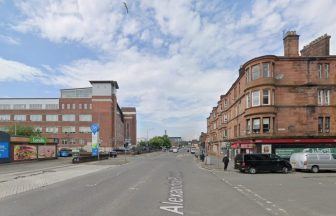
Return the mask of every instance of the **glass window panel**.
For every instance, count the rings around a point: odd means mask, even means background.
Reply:
[[[253,91],[252,94],[252,106],[259,106],[260,104],[260,91]]]
[[[255,80],[259,78],[260,76],[260,72],[259,65],[256,65],[252,66],[252,80]]]

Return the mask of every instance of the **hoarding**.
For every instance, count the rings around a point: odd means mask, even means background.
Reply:
[[[9,142],[5,142],[1,141],[0,144],[0,159],[8,159],[9,157]]]
[[[14,145],[13,156],[14,154],[14,161],[25,160],[37,159],[37,147],[32,145]]]
[[[38,158],[52,158],[56,157],[56,147],[54,145],[50,146],[46,145],[39,145],[38,148]]]

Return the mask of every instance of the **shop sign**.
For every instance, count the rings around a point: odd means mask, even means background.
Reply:
[[[275,153],[279,156],[281,157],[288,158],[294,153],[306,152],[309,153],[336,153],[336,148],[277,148],[276,150],[275,148]]]
[[[7,142],[0,142],[0,159],[8,159],[9,157],[9,143]]]
[[[240,148],[246,149],[250,149],[254,148],[254,144],[240,144]]]
[[[47,142],[47,138],[41,137],[30,137],[30,141],[28,142],[33,143],[42,143],[46,144]]]

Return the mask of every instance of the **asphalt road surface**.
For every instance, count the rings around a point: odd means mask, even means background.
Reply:
[[[104,215],[123,216],[141,216],[200,215],[205,216],[230,215],[254,215],[258,216],[269,215],[336,215],[336,173],[324,173],[318,176],[307,173],[301,174],[260,174],[252,175],[239,173],[232,170],[225,173],[221,171],[211,171],[201,168],[193,156],[187,153],[171,153],[167,152],[146,157],[142,157],[120,166],[106,169],[53,184],[48,186],[6,197],[0,201],[0,216],[13,215],[22,216],[26,215],[39,216],[51,215],[82,216]]]

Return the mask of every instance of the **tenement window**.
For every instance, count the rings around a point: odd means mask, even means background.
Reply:
[[[249,108],[250,106],[251,100],[250,96],[251,98],[250,93],[249,93],[247,94],[246,95],[246,108]]]
[[[252,66],[252,80],[255,80],[259,78],[260,76],[260,72],[259,65],[256,65]]]
[[[325,133],[329,133],[330,131],[330,117],[325,117],[325,126],[324,131]]]
[[[265,63],[261,64],[263,65],[263,77],[271,77],[270,72],[270,63]]]
[[[330,103],[330,90],[318,90],[318,105],[329,105]]]
[[[319,79],[322,79],[322,64],[318,64],[318,75]]]
[[[323,117],[318,117],[318,132],[321,133],[323,132]]]
[[[269,133],[270,129],[270,118],[266,117],[268,118],[263,118],[263,133]]]
[[[246,134],[250,134],[251,132],[251,123],[250,119],[247,119],[246,122]]]
[[[246,77],[246,82],[247,84],[250,80],[250,74],[249,69],[248,67],[245,71]]]
[[[253,91],[252,94],[252,107],[256,106],[260,106],[260,91]]]
[[[255,133],[260,133],[260,118],[256,118],[252,119],[252,132]]]
[[[263,105],[270,105],[270,90],[263,90]]]
[[[325,79],[328,79],[329,77],[329,64],[325,64],[325,69],[324,67],[325,71]]]

